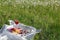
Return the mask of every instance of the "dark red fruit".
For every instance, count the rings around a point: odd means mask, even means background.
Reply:
[[[21,29],[19,34],[23,34],[23,29],[22,31]]]
[[[16,30],[14,29],[16,28],[11,28],[7,30],[11,32]]]
[[[11,28],[10,30],[15,31],[15,28]]]
[[[25,29],[24,32],[25,33],[26,33]]]
[[[20,22],[17,20],[15,20],[15,24],[18,24]]]

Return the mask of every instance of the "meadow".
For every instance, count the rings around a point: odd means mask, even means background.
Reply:
[[[57,2],[58,0],[56,2],[54,1],[54,3],[53,3],[53,0],[23,0],[23,1],[22,0],[20,1],[18,0],[17,2],[16,0],[10,0],[8,1],[8,0],[0,0],[0,29],[4,24],[8,24],[9,23],[8,20],[14,20],[16,19],[20,21],[20,23],[26,24],[25,25],[29,25],[29,26],[32,26],[35,27],[36,29],[41,29],[41,32],[35,35],[34,40],[60,40],[60,3],[59,2]],[[44,2],[47,1],[48,2],[48,4]],[[40,3],[40,1],[42,2]],[[38,5],[37,2],[38,2]],[[48,2],[48,1],[50,1]],[[32,1],[32,2],[31,1]],[[50,3],[49,2],[50,2]],[[40,4],[39,3],[40,3]],[[53,3],[53,4],[52,3]]]

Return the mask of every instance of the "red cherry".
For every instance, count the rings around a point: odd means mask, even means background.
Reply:
[[[23,29],[22,31],[21,29],[19,34],[23,34]]]
[[[27,32],[27,30],[24,30],[25,35]]]
[[[14,29],[16,28],[11,28],[7,30],[11,32],[16,30]]]
[[[25,34],[30,33],[26,30],[24,30],[24,32]]]
[[[20,22],[17,20],[15,20],[15,24],[18,24]]]
[[[10,30],[15,31],[15,28],[11,28]]]

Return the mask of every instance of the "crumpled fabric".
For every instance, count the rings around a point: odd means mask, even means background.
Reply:
[[[37,30],[37,29],[31,26],[27,26],[21,23],[20,23],[17,25],[15,24],[13,20],[9,20],[10,25],[8,25],[4,24],[2,28],[0,30],[0,40],[31,40],[34,36],[35,34],[40,32],[42,30]],[[8,31],[7,32],[7,28],[11,28],[12,27],[21,27],[19,28],[30,30],[31,32],[23,36],[19,35],[17,35],[13,34]]]

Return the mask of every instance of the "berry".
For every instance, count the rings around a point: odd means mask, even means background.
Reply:
[[[17,24],[20,22],[17,20],[14,21],[16,25]]]

